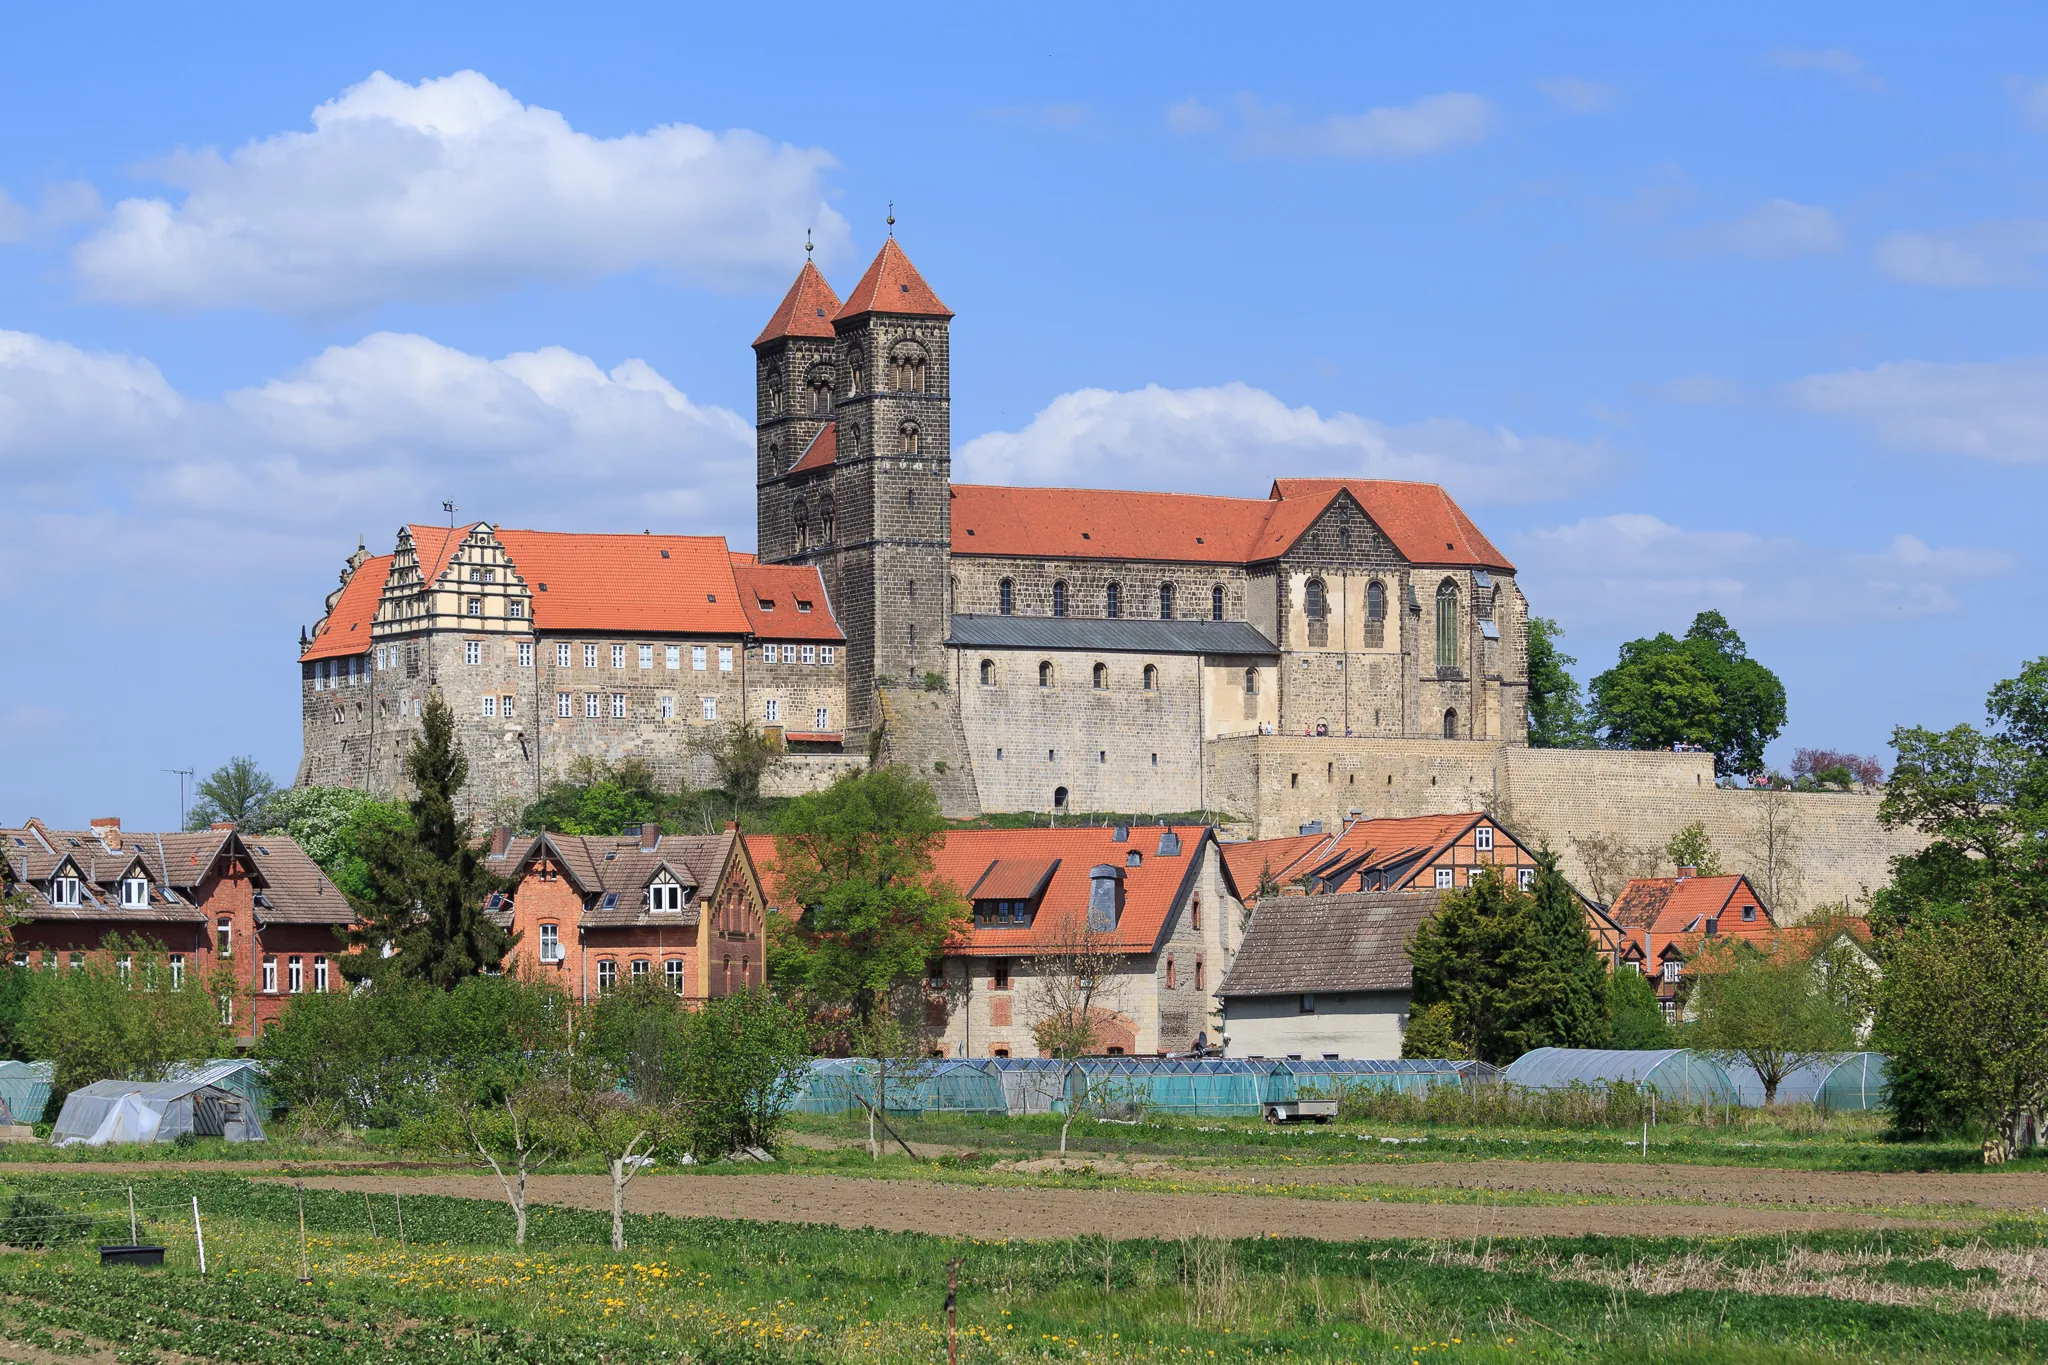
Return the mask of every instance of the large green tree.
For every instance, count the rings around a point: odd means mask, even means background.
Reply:
[[[1578,680],[1569,670],[1578,660],[1557,645],[1565,630],[1552,618],[1530,617],[1527,628],[1528,742],[1532,748],[1582,748],[1590,742],[1591,734]]]
[[[1688,1002],[1696,1017],[1683,1031],[1692,1046],[1726,1063],[1744,1062],[1758,1074],[1767,1106],[1775,1103],[1778,1087],[1790,1073],[1855,1046],[1855,1020],[1810,958],[1787,939],[1766,952],[1742,940],[1723,940],[1696,959],[1695,983]]]
[[[285,834],[295,840],[313,861],[323,869],[345,895],[357,899],[371,893],[363,849],[374,840],[411,829],[411,811],[401,802],[382,800],[354,788],[304,787],[281,790],[266,804],[257,832]]]
[[[110,934],[79,966],[45,975],[26,995],[20,1027],[25,1051],[54,1063],[50,1116],[71,1090],[104,1079],[162,1081],[173,1064],[221,1056],[237,1032],[230,1019],[245,1016],[227,1005],[238,990],[229,972],[201,957],[193,971],[174,974],[162,944]]]
[[[1591,685],[1593,720],[1610,746],[1641,749],[1667,748],[1679,743],[1703,745],[1714,752],[1717,774],[1750,774],[1762,770],[1764,749],[1781,732],[1786,720],[1786,694],[1781,680],[1750,656],[1739,634],[1718,610],[1699,613],[1682,639],[1665,633],[1624,643],[1617,665],[1596,677]]]
[[[479,973],[498,969],[515,940],[488,917],[485,903],[508,884],[485,865],[485,850],[470,819],[457,815],[455,800],[467,777],[467,760],[455,738],[453,713],[437,691],[425,703],[422,728],[407,755],[406,772],[417,793],[409,803],[410,826],[371,828],[361,850],[368,891],[352,901],[361,919],[349,932],[350,943],[361,950],[340,960],[352,980],[375,974],[408,975],[446,990]]]
[[[276,783],[251,755],[236,756],[197,783],[194,802],[186,815],[187,830],[204,830],[215,822],[230,821],[244,827],[260,825],[265,807],[278,790]]]

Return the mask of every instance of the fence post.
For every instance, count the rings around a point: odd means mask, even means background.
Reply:
[[[375,1241],[377,1237],[374,1215],[369,1193],[366,1188],[363,1193],[370,1234]]]
[[[301,1238],[301,1273],[299,1283],[310,1285],[312,1281],[309,1264],[303,1198],[303,1184],[299,1183],[295,1186],[297,1193],[299,1227]]]
[[[397,1217],[398,1236],[401,1244],[401,1252],[405,1249],[406,1241],[403,1223],[401,1195],[394,1191],[394,1201]]]
[[[204,1277],[207,1273],[206,1253],[204,1245],[203,1234],[197,1197],[192,1196],[192,1211],[200,1274]]]
[[[139,1237],[132,1185],[127,1187],[127,1195],[128,1211],[131,1228],[130,1247],[139,1244]]]

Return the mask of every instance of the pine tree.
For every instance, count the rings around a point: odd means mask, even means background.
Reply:
[[[1556,856],[1547,850],[1537,854],[1538,866],[1511,963],[1508,985],[1515,998],[1509,1012],[1515,1021],[1503,1031],[1506,1040],[1523,1052],[1540,1046],[1605,1047],[1611,1032],[1605,965],[1589,934],[1582,903],[1557,868]]]
[[[422,731],[407,754],[406,771],[417,793],[410,803],[410,828],[381,826],[369,831],[362,851],[369,891],[353,901],[362,921],[350,934],[351,945],[366,950],[343,964],[346,974],[356,978],[388,970],[447,990],[480,972],[497,969],[517,941],[486,916],[486,901],[508,884],[487,869],[472,822],[456,813],[455,798],[467,778],[467,759],[455,741],[453,712],[436,692],[424,704]],[[387,944],[392,954],[381,958]]]

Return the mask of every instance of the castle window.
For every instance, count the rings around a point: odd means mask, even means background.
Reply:
[[[1161,583],[1159,589],[1159,618],[1163,620],[1174,620],[1174,585],[1170,583]]]
[[[919,447],[919,432],[916,424],[905,422],[899,429],[898,454],[917,454]]]
[[[718,671],[725,672],[732,672],[734,665],[734,653],[733,648],[728,646],[718,648]]]
[[[821,646],[820,659],[821,665],[830,666],[835,663],[836,649],[833,645]]]
[[[495,696],[486,695],[481,700],[481,713],[484,718],[495,718],[497,713],[497,700]]]
[[[829,377],[822,376],[814,379],[811,385],[811,410],[813,415],[830,415],[833,405],[833,395]]]
[[[1122,613],[1121,591],[1120,584],[1112,582],[1107,585],[1105,592],[1105,616],[1110,619],[1119,619]]]
[[[654,646],[650,644],[640,644],[637,650],[637,661],[640,669],[651,669],[654,665]]]
[[[615,669],[624,669],[627,665],[627,655],[626,646],[622,644],[614,644],[611,648],[611,666]]]
[[[478,641],[466,641],[464,647],[464,659],[466,665],[482,665],[482,643]]]
[[[473,597],[466,600],[466,615],[473,617],[480,617],[482,613],[482,598]]]
[[[1052,615],[1056,617],[1063,617],[1067,615],[1067,583],[1063,580],[1058,580],[1053,584],[1052,593]]]
[[[1109,671],[1106,663],[1099,662],[1094,665],[1092,672],[1093,685],[1096,690],[1107,690],[1109,680]]]
[[[1367,586],[1367,619],[1372,622],[1383,622],[1386,616],[1386,593],[1382,584],[1377,580],[1373,580]]]
[[[707,649],[703,646],[694,646],[691,650],[692,670],[697,671],[705,671],[707,667]]]
[[[779,699],[770,698],[765,701],[764,716],[767,724],[780,724],[780,718]]]
[[[1352,534],[1349,527],[1340,527],[1338,534],[1338,544],[1340,550],[1350,550],[1352,546]]]
[[[530,668],[534,666],[534,645],[530,642],[519,642],[516,651],[518,666],[522,668]]]
[[[665,649],[665,668],[670,671],[679,671],[681,666],[681,647],[676,645],[667,645]]]
[[[1196,958],[1194,972],[1194,986],[1197,991],[1206,990],[1206,977],[1204,960],[1200,957]],[[1196,928],[1199,928],[1199,918],[1197,917]]]
[[[1436,592],[1436,661],[1439,669],[1455,669],[1458,665],[1458,589],[1453,580],[1445,578]]]
[[[558,643],[556,650],[556,667],[567,668],[572,665],[572,645],[565,643]]]
[[[804,502],[798,501],[793,513],[794,537],[794,547],[800,552],[808,547],[808,512]]]
[[[784,398],[784,380],[780,368],[771,368],[768,372],[766,383],[766,406],[769,414],[778,414],[782,411]]]
[[[821,498],[819,509],[820,521],[820,542],[827,545],[833,541],[836,529],[836,517],[834,500],[827,495]]]
[[[600,698],[598,694],[590,693],[584,695],[584,718],[597,718],[600,714]]]
[[[593,669],[598,667],[598,646],[594,644],[585,644],[583,648],[583,667]]]
[[[920,356],[906,352],[895,357],[892,363],[892,387],[899,391],[923,393],[926,389],[925,360]]]
[[[1312,577],[1307,582],[1305,588],[1305,609],[1308,619],[1312,621],[1327,620],[1328,608],[1326,586],[1320,577]]]
[[[801,662],[806,665],[813,665],[816,661],[816,647],[812,645],[803,645],[801,649]]]
[[[674,720],[675,712],[675,698],[671,695],[663,695],[659,701],[659,715],[662,720]]]
[[[1454,739],[1458,737],[1458,720],[1455,708],[1445,710],[1443,722],[1443,737],[1447,739]]]
[[[1009,578],[1003,578],[999,585],[999,613],[1005,616],[1012,615],[1014,608],[1014,581]]]
[[[1225,617],[1225,589],[1219,584],[1212,587],[1211,600],[1211,621],[1223,621]]]
[[[830,727],[829,708],[825,706],[819,706],[814,709],[814,728],[820,732],[827,732]]]
[[[622,693],[613,693],[610,697],[610,716],[614,719],[624,719],[627,713],[627,695]]]
[[[1143,691],[1157,691],[1159,682],[1159,671],[1157,665],[1147,664],[1143,670]]]
[[[1054,788],[1053,799],[1053,805],[1055,810],[1063,810],[1067,808],[1069,796],[1068,789],[1063,786]]]
[[[557,692],[557,716],[561,718],[568,718],[573,716],[573,694],[568,692]]]
[[[1041,661],[1038,671],[1039,683],[1040,688],[1050,688],[1053,684],[1054,670],[1051,661]]]
[[[1258,692],[1258,670],[1254,667],[1243,670],[1243,689],[1246,696],[1256,696]]]
[[[717,699],[713,697],[703,697],[701,700],[702,716],[705,721],[715,721],[717,717]]]
[[[980,683],[984,686],[994,686],[996,679],[996,670],[993,661],[989,659],[984,659],[979,664]]]

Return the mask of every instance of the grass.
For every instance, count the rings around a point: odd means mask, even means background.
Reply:
[[[0,1337],[53,1352],[110,1351],[122,1362],[183,1358],[351,1365],[391,1362],[801,1362],[945,1360],[942,1305],[948,1261],[957,1261],[964,1361],[1631,1361],[1678,1358],[1712,1362],[2035,1360],[2048,1358],[2042,1222],[2002,1220],[1964,1242],[1920,1232],[1719,1240],[1620,1238],[1342,1244],[1273,1238],[979,1243],[907,1234],[633,1215],[627,1254],[610,1253],[604,1214],[538,1209],[527,1249],[510,1248],[510,1218],[500,1203],[425,1196],[404,1199],[408,1242],[398,1245],[391,1201],[320,1189],[304,1192],[312,1284],[301,1286],[295,1191],[229,1176],[168,1174],[137,1179],[136,1201],[170,1250],[165,1270],[100,1269],[86,1247],[0,1255]],[[100,1218],[125,1217],[125,1186],[56,1173],[7,1180]],[[192,1196],[205,1212],[211,1275],[199,1279],[189,1225]]]

